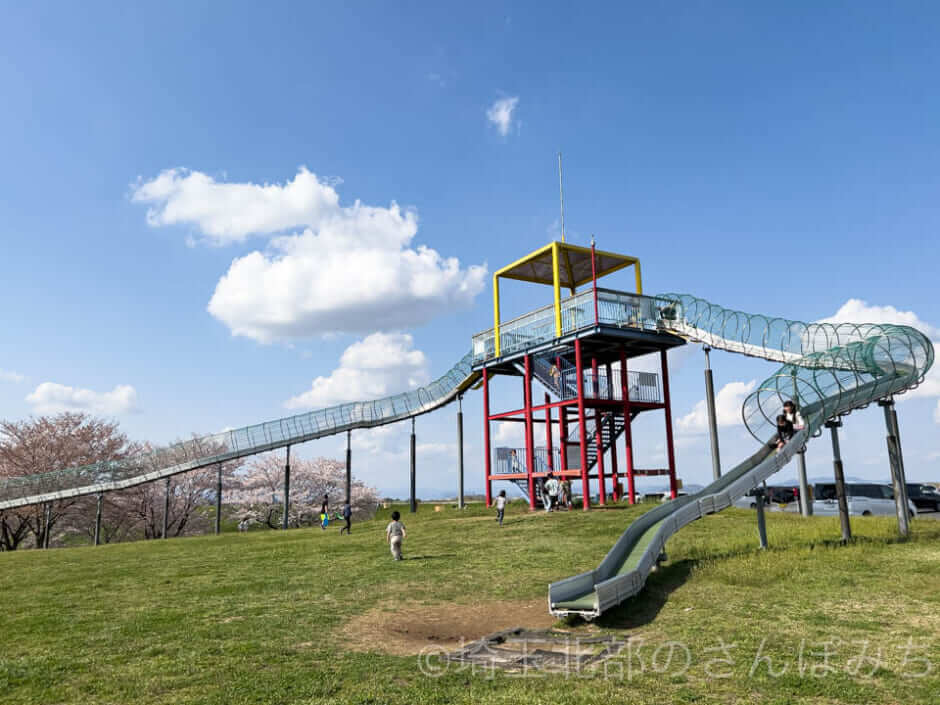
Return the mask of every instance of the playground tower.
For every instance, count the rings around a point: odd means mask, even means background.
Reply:
[[[593,493],[604,506],[609,495],[619,501],[621,490],[621,456],[630,504],[636,502],[635,477],[668,476],[672,498],[677,491],[666,350],[685,344],[685,340],[665,331],[663,323],[675,314],[670,301],[642,295],[641,267],[638,258],[555,241],[496,271],[493,276],[494,328],[473,336],[473,369],[481,372],[483,388],[486,502],[491,504],[493,480],[509,480],[521,488],[534,509],[538,485],[550,472],[580,484],[583,507],[588,510]],[[667,468],[635,468],[631,422],[638,414],[658,410],[664,410]],[[551,286],[554,302],[508,321],[501,321],[499,285],[503,278]],[[522,378],[522,405],[515,409],[494,412],[490,407],[490,384],[499,375]],[[492,421],[524,423],[524,448],[492,448],[491,425]],[[599,278],[629,267],[635,270],[635,292],[598,288]],[[631,358],[659,352],[660,373],[629,370]],[[542,403],[533,403],[533,379],[545,389]],[[563,288],[571,295],[562,299]]]

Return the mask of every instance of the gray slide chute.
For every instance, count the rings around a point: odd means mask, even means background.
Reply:
[[[924,335],[911,327],[894,325],[805,323],[726,309],[689,295],[668,294],[658,297],[673,302],[664,313],[664,328],[691,341],[704,343],[715,348],[784,363],[782,367],[745,400],[742,411],[744,424],[762,446],[756,453],[696,494],[680,497],[643,514],[626,529],[596,569],[552,583],[549,587],[549,608],[554,615],[576,614],[591,619],[639,592],[663,550],[667,539],[688,523],[726,507],[781,469],[827,421],[878,400],[907,391],[919,385],[934,361],[934,347]],[[771,450],[765,442],[772,436],[775,418],[788,398],[797,401],[806,424],[782,450]]]

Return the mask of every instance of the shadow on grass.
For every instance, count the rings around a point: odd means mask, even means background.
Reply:
[[[457,556],[457,554],[450,553],[452,554],[423,555],[404,557],[403,560],[410,561],[421,561],[436,560],[448,558],[453,558]]]
[[[697,561],[685,559],[660,568],[650,575],[643,590],[639,594],[601,615],[594,623],[604,628],[627,629],[636,628],[652,622],[665,605],[671,593],[683,585],[689,577]]]

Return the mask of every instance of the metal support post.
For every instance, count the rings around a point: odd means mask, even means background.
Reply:
[[[766,549],[768,546],[765,515],[765,492],[763,487],[758,487],[755,495],[756,503],[757,519],[759,538],[759,544],[761,549]]]
[[[217,478],[215,512],[215,534],[219,535],[221,531],[221,519],[222,497],[222,465],[220,462],[217,466]]]
[[[635,483],[633,465],[632,432],[632,415],[630,406],[628,373],[625,349],[621,346],[620,352],[621,378],[624,421],[624,432],[626,469],[628,490],[628,500],[631,505],[636,503]]]
[[[718,430],[716,413],[714,387],[712,371],[710,367],[710,360],[709,353],[711,349],[708,345],[703,345],[703,349],[705,357],[705,378],[707,413],[711,440],[711,449],[713,472],[713,479],[718,480],[721,476]]]
[[[878,404],[883,408],[886,427],[886,437],[892,482],[894,494],[899,535],[903,538],[908,537],[910,532],[907,503],[905,499],[904,487],[900,463],[900,448],[895,432],[892,415],[894,404],[893,400],[879,400]]]
[[[620,494],[618,470],[617,445],[615,419],[615,413],[609,414],[609,430],[611,442],[610,449],[611,472],[612,478],[612,497],[614,502],[618,502],[621,498]]]
[[[100,545],[101,539],[102,504],[103,502],[103,493],[97,493],[96,510],[96,515],[94,533],[94,545],[96,546]]]
[[[813,510],[812,498],[810,495],[810,489],[807,478],[807,474],[805,460],[805,450],[797,452],[797,460],[799,487],[799,505],[801,515],[805,517],[812,516]]]
[[[825,422],[825,427],[830,429],[832,442],[834,474],[842,535],[841,539],[844,544],[852,539],[851,529],[847,503],[847,497],[845,489],[844,471],[841,456],[838,434],[838,428],[842,426],[842,422],[837,420]]]
[[[584,391],[584,372],[580,339],[575,339],[575,346],[576,376],[580,449],[580,466],[582,490],[582,503],[585,510],[590,509],[590,489],[588,477],[586,443],[587,445],[587,436],[585,416]]]
[[[676,498],[678,489],[677,484],[671,408],[668,371],[667,350],[660,350],[663,387],[663,398],[665,409],[665,414],[667,449],[667,455],[669,464],[670,492],[671,498]]]
[[[290,493],[290,453],[291,447],[289,444],[286,449],[286,459],[284,479],[284,510],[282,523],[282,527],[284,530],[288,529],[289,519]]]
[[[598,476],[599,500],[600,506],[606,506],[606,482],[604,458],[603,437],[603,415],[599,406],[594,406],[595,416],[594,414],[595,427],[594,431],[596,447],[596,464]],[[594,381],[593,387],[595,404],[597,404],[602,395],[600,389],[598,367],[598,362],[596,357],[592,357],[592,370]]]
[[[411,417],[411,424],[410,449],[410,512],[415,514],[417,510],[416,489],[416,445],[415,422],[415,418]]]
[[[351,430],[348,428],[347,433],[346,462],[345,473],[345,503],[351,505],[351,487],[352,483],[351,476]]]
[[[487,509],[492,505],[492,499],[491,463],[492,457],[490,431],[490,413],[488,383],[489,383],[487,367],[482,370],[483,392],[484,422],[484,435],[485,495],[485,501]]]
[[[808,483],[805,459],[805,445],[802,450],[798,451],[797,456],[798,479],[799,485],[799,506],[801,515],[807,517],[813,515],[813,508],[810,488]],[[793,396],[792,402],[798,405],[799,397],[796,374],[795,370],[792,374]]]
[[[166,539],[168,535],[168,518],[169,508],[170,486],[170,477],[166,477],[165,481],[164,504],[162,522],[162,529],[161,538]]]
[[[550,397],[548,393],[545,393],[544,398],[546,409],[545,421],[546,437],[546,444],[547,464],[549,472],[555,472],[554,466],[553,449],[552,411],[550,405]]]
[[[534,457],[534,443],[532,401],[531,368],[531,360],[529,355],[524,355],[524,362],[523,390],[524,402],[525,450],[525,460],[530,509],[535,509],[535,482],[533,473],[535,464]]]
[[[896,407],[892,407],[891,410],[892,423],[894,435],[897,440],[898,463],[900,472],[900,483],[902,490],[904,505],[907,508],[909,501],[906,479],[906,474],[903,457],[897,412]]]
[[[457,449],[458,453],[457,458],[458,480],[458,509],[465,509],[464,490],[464,462],[463,429],[462,395],[458,395],[457,432]]]
[[[42,547],[44,550],[49,548],[51,529],[51,514],[52,504],[47,502],[44,506],[44,527]]]

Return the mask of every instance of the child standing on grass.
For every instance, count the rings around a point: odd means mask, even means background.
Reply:
[[[504,512],[507,500],[506,495],[506,491],[502,490],[496,499],[497,520],[500,526],[502,526],[504,517]]]
[[[402,544],[403,540],[406,536],[405,526],[400,521],[401,514],[397,510],[392,512],[391,516],[392,520],[388,525],[386,529],[386,538],[393,556],[394,560],[402,560]]]

